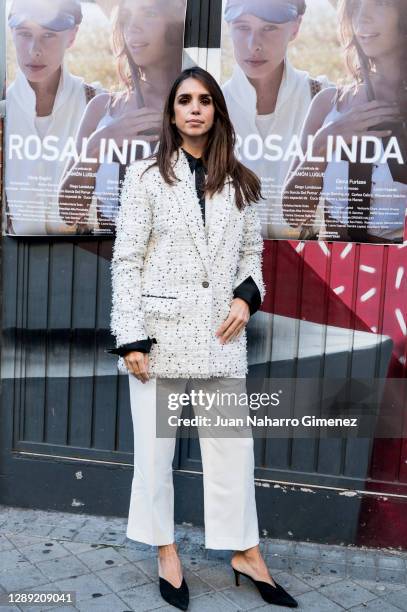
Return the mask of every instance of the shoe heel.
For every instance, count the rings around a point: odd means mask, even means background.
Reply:
[[[236,586],[240,586],[240,572],[239,572],[233,568],[235,579],[235,584]]]

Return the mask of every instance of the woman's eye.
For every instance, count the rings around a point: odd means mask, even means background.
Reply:
[[[147,17],[151,18],[155,18],[159,15],[157,11],[153,10],[147,10],[145,14],[146,14]]]
[[[251,29],[247,26],[242,25],[240,26],[236,26],[235,29],[239,31],[248,31]]]
[[[188,98],[180,98],[179,100],[179,104],[180,104],[184,105],[188,103]]]
[[[28,38],[32,35],[28,32],[26,32],[22,31],[24,32],[20,32],[19,31],[18,36]]]
[[[211,99],[209,98],[203,98],[201,101],[201,102],[203,105],[207,105],[211,104]]]
[[[267,32],[272,31],[274,31],[278,29],[277,27],[273,26],[266,26],[262,29]]]

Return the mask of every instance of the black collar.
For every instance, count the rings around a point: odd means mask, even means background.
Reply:
[[[202,168],[205,170],[205,167],[202,158],[203,157],[197,158],[193,156],[188,152],[184,149],[182,147],[182,150],[186,156],[186,157],[188,161],[191,172],[192,173],[194,173],[197,169]]]

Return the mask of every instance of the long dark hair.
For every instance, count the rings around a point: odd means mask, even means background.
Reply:
[[[236,205],[239,210],[252,203],[261,199],[261,184],[259,178],[250,170],[237,160],[234,152],[236,137],[234,129],[230,120],[225,100],[222,91],[214,78],[206,71],[198,67],[193,67],[184,70],[176,79],[167,98],[164,109],[162,130],[160,138],[159,147],[155,156],[155,163],[149,167],[158,166],[161,176],[167,184],[172,185],[178,180],[175,174],[173,166],[173,154],[178,151],[182,144],[182,138],[175,125],[172,121],[174,117],[174,105],[177,91],[182,82],[189,78],[194,78],[204,85],[212,97],[215,110],[214,123],[208,135],[208,143],[202,159],[207,169],[207,178],[204,191],[211,196],[223,189],[226,183],[230,178],[235,191],[235,199]]]
[[[117,62],[117,70],[119,78],[125,89],[124,96],[127,97],[133,91],[137,93],[139,107],[145,106],[140,87],[140,82],[142,79],[142,71],[140,66],[135,63],[125,41],[124,31],[125,21],[123,14],[123,7],[125,0],[120,0],[118,4],[114,9],[112,15],[112,19],[113,25],[112,30],[111,41],[114,55]],[[155,0],[160,11],[168,20],[168,24],[164,39],[165,43],[174,55],[181,58],[183,45],[184,20],[182,10],[183,2],[180,0]],[[119,99],[120,95],[115,97]]]
[[[371,84],[370,77],[375,68],[373,60],[366,56],[358,43],[353,29],[352,20],[355,4],[355,0],[340,0],[338,9],[339,13],[340,38],[345,50],[345,57],[347,66],[356,86],[364,82],[370,92],[370,98],[375,95]],[[406,7],[403,0],[392,0],[392,4],[397,8],[399,17],[399,29],[401,36],[402,42],[400,66],[401,70],[401,76],[397,95],[401,112],[406,120],[407,118],[407,14]]]

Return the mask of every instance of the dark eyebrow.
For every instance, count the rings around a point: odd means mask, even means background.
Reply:
[[[190,98],[192,95],[192,94],[188,92],[184,92],[177,95],[177,97],[189,96]],[[210,93],[202,93],[198,95],[201,97],[212,97]]]

